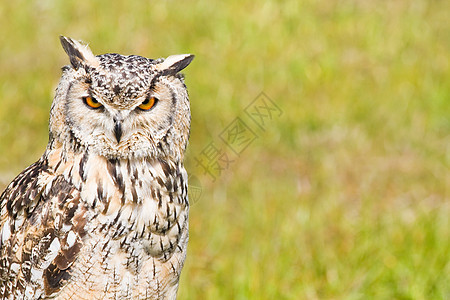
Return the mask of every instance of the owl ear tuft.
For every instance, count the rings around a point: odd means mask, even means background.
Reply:
[[[191,54],[182,54],[180,55],[173,55],[168,57],[161,63],[156,67],[163,73],[163,75],[169,76],[174,75],[182,70],[188,66],[194,58],[195,56]]]
[[[84,45],[77,41],[67,37],[60,36],[60,41],[64,50],[68,54],[71,64],[77,71],[80,67],[84,66],[99,67],[99,60],[95,56],[87,45]]]

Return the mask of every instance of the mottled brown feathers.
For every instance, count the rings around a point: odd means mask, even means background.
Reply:
[[[85,223],[82,216],[84,209],[80,207],[80,199],[79,192],[65,179],[63,175],[53,176],[50,169],[46,164],[46,160],[41,160],[31,166],[22,174],[18,176],[2,195],[1,199],[2,205],[2,234],[1,255],[4,260],[2,266],[9,269],[8,276],[0,282],[0,297],[5,298],[21,298],[27,295],[23,289],[31,286],[33,296],[42,295],[50,295],[58,291],[57,287],[63,285],[62,280],[68,280],[69,274],[62,274],[74,262],[81,247],[81,239],[85,234],[84,226],[76,226],[76,218],[81,225]],[[20,189],[21,184],[28,184],[36,189],[34,193],[24,193],[24,198],[15,192]],[[38,169],[43,170],[39,174]],[[68,239],[73,239],[69,243]],[[8,226],[9,230],[5,231]]]

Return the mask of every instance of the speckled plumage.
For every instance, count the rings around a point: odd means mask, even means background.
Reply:
[[[0,299],[176,299],[179,277],[185,260],[188,237],[188,217],[187,174],[183,166],[183,159],[189,135],[190,113],[187,91],[179,72],[191,62],[193,55],[170,56],[166,59],[153,60],[138,56],[124,56],[117,54],[94,56],[88,47],[62,36],[61,42],[70,59],[71,65],[63,68],[63,74],[51,108],[49,143],[42,157],[16,177],[1,196],[0,235]],[[150,96],[158,100],[148,112],[139,108]],[[90,96],[102,105],[95,110],[82,101]]]

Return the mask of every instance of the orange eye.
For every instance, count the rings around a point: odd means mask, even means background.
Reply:
[[[102,104],[100,103],[95,99],[93,97],[87,96],[88,97],[83,97],[83,100],[85,104],[94,109],[98,109],[98,108],[102,107]]]
[[[149,110],[157,103],[158,99],[154,97],[149,97],[143,102],[138,107],[142,110]]]

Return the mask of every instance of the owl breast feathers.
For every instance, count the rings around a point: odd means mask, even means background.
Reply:
[[[94,56],[88,47],[69,38],[61,37],[61,42],[70,60],[70,65],[65,67],[50,111],[49,143],[42,157],[16,177],[1,195],[0,234],[0,299],[175,299],[181,270],[185,261],[188,238],[188,209],[187,174],[182,163],[190,131],[190,112],[188,94],[180,72],[192,61],[194,55],[177,55],[155,60],[133,55],[106,54]]]

